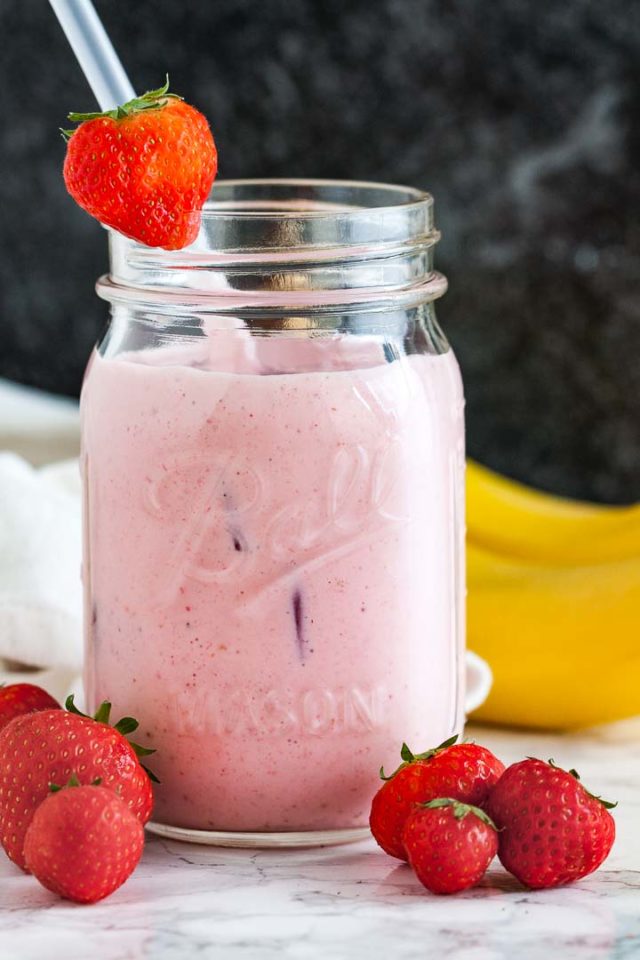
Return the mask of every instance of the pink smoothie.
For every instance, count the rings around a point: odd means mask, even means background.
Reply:
[[[93,357],[83,391],[86,534],[84,572],[87,602],[87,695],[90,705],[109,698],[117,714],[134,714],[141,722],[140,740],[157,748],[151,765],[159,777],[155,820],[200,829],[274,831],[334,829],[365,825],[381,763],[394,770],[403,739],[417,751],[438,743],[461,727],[462,592],[461,587],[463,431],[461,382],[453,354],[411,356],[386,364],[379,343],[345,348],[340,336],[314,342],[292,339],[285,364],[281,337],[263,341],[235,334],[111,359]]]

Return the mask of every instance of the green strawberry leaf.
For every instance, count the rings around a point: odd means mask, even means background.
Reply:
[[[109,701],[103,701],[99,707],[93,718],[96,722],[103,723],[108,725],[112,706]]]
[[[128,716],[123,717],[116,723],[111,725],[109,721],[112,704],[108,701],[103,701],[92,718],[76,707],[73,693],[66,698],[65,708],[70,712],[76,715],[112,726],[119,733],[126,738],[138,758],[145,757],[155,753],[155,749],[145,747],[128,739],[128,734],[133,733],[140,725],[135,718]],[[157,777],[146,766],[140,764],[153,782],[160,783]]]
[[[579,773],[574,768],[570,768],[567,772],[578,781],[587,795],[601,803],[606,810],[615,809],[618,805],[618,801],[614,802],[607,801],[600,796],[592,793],[582,784]],[[562,768],[557,765],[553,759],[549,759],[548,764],[557,769],[562,770]],[[527,758],[531,760],[535,758]]]
[[[470,804],[466,804],[453,798],[436,798],[428,802],[418,804],[418,806],[428,809],[435,809],[447,807],[451,807],[454,816],[456,820],[462,819],[471,813],[496,832],[498,832],[496,825],[486,812],[480,808]]]
[[[143,746],[132,741],[129,742],[137,756],[142,757],[149,756],[157,751],[154,749],[143,747]]]
[[[402,743],[400,754],[403,761],[390,776],[385,775],[383,766],[380,768],[379,775],[382,780],[387,781],[393,779],[400,771],[410,764],[420,760],[424,761],[432,758],[442,751],[455,744],[458,739],[458,735],[454,735],[436,747],[419,754],[414,754],[405,742]]]
[[[166,105],[167,99],[184,99],[177,95],[169,92],[169,77],[167,73],[165,82],[161,87],[146,92],[139,97],[135,97],[111,110],[105,111],[79,112],[70,112],[66,118],[75,123],[82,123],[87,121],[105,117],[115,120],[121,120],[133,114],[147,110],[159,109]],[[63,137],[67,139],[74,131],[62,130]]]
[[[153,772],[150,768],[147,767],[143,764],[141,764],[142,768],[147,774],[150,780],[154,783],[160,784],[161,782]]]
[[[59,792],[64,789],[71,787],[78,787],[81,785],[75,773],[76,772],[72,773],[67,782],[67,783],[62,786],[54,783],[49,783],[49,790],[51,793],[55,793]]]
[[[114,726],[124,737],[138,729],[139,722],[132,717],[122,717]]]
[[[88,716],[85,714],[76,707],[74,700],[74,694],[70,694],[66,699],[65,704],[65,708],[68,712],[84,717]]]

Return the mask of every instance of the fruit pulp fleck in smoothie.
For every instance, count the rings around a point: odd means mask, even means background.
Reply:
[[[152,766],[162,782],[156,792],[155,819],[178,826],[215,830],[287,831],[347,828],[365,825],[380,765],[394,769],[403,739],[417,750],[440,742],[461,726],[460,681],[463,441],[461,380],[453,354],[408,356],[386,363],[380,344],[343,347],[342,338],[292,341],[284,364],[282,340],[235,336],[203,338],[197,347],[169,347],[112,358],[93,357],[83,391],[85,501],[86,685],[89,707],[107,698],[119,714],[134,714],[141,722],[142,741],[157,747]]]

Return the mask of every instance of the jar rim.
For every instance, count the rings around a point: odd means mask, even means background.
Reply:
[[[177,250],[147,247],[110,230],[110,275],[99,283],[98,292],[109,300],[124,299],[152,300],[206,302],[208,309],[235,309],[266,304],[333,306],[337,304],[378,300],[432,299],[443,293],[443,278],[433,272],[433,248],[440,236],[434,225],[433,197],[418,188],[362,180],[275,179],[218,180],[204,209],[197,238],[190,246]]]
[[[396,211],[402,208],[433,205],[433,197],[426,191],[414,187],[375,181],[355,181],[343,179],[314,178],[236,178],[216,180],[202,211],[203,220],[232,217],[263,219],[270,218],[275,214],[283,218],[332,218],[338,215],[349,218],[361,216],[364,211]],[[239,201],[233,199],[219,200],[220,194],[240,192],[246,188],[254,191],[260,187],[306,190],[313,191],[319,196],[304,198],[294,206],[284,206],[282,201],[273,200],[269,206],[255,207],[256,200],[247,200],[246,210],[238,205]],[[372,201],[378,194],[383,202],[342,203],[321,198],[321,193],[348,191],[364,200],[367,194]],[[316,203],[316,208],[304,205],[305,198]]]

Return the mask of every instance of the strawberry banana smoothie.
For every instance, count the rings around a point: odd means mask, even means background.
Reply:
[[[134,714],[141,722],[140,740],[157,748],[150,764],[162,783],[156,790],[155,820],[177,826],[226,831],[313,831],[365,826],[381,762],[393,770],[403,739],[418,751],[443,740],[461,727],[462,576],[461,572],[463,435],[461,382],[453,353],[387,356],[378,342],[347,346],[340,335],[295,341],[211,332],[193,344],[93,357],[83,389],[83,467],[85,475],[85,578],[88,640],[86,687],[90,707],[107,698],[117,714]]]

